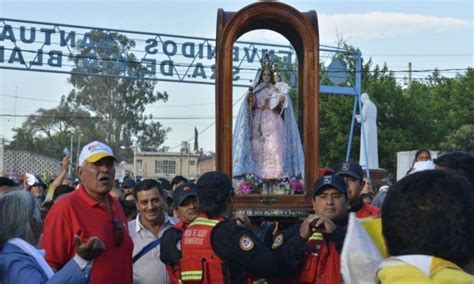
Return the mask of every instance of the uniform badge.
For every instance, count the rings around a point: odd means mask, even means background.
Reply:
[[[181,240],[179,240],[176,245],[177,250],[180,251],[181,251]]]
[[[275,249],[279,248],[282,244],[283,246],[284,239],[283,234],[279,234],[274,240],[274,241],[271,247],[273,249]]]
[[[254,247],[254,241],[248,236],[244,235],[240,238],[239,245],[242,251],[249,251],[253,249]]]
[[[344,171],[345,171],[349,170],[350,166],[350,164],[346,162],[345,161],[342,165],[341,169]]]
[[[326,176],[324,176],[323,181],[324,184],[331,184],[332,182],[332,176],[328,175]]]

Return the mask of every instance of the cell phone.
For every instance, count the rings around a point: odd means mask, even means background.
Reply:
[[[70,157],[70,153],[68,149],[66,148],[64,148],[63,153],[64,156],[69,157]]]

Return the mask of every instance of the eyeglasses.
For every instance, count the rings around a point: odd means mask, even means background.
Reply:
[[[113,220],[114,238],[115,245],[116,247],[120,247],[124,240],[124,229],[122,224],[119,219],[114,218]]]

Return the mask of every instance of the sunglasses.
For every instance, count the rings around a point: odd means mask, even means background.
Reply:
[[[114,218],[113,220],[114,238],[115,245],[116,247],[120,247],[124,240],[124,229],[122,224],[119,219]]]

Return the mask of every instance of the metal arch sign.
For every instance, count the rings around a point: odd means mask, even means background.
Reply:
[[[215,39],[193,37],[156,33],[142,32],[102,28],[0,18],[0,69],[31,71],[71,74],[86,76],[95,76],[110,77],[204,84],[214,84],[215,58]],[[233,51],[233,76],[234,86],[247,86],[252,83],[256,71],[260,65],[260,60],[265,53],[281,58],[283,70],[296,63],[296,56],[291,46],[246,42],[236,42]],[[135,57],[135,63],[141,64],[140,72],[133,71],[127,67],[130,59],[116,54],[111,54],[107,56],[98,56],[97,49],[110,47],[115,44],[117,34],[124,35],[135,43],[130,51]],[[105,35],[99,40],[94,39],[93,31],[100,31]],[[297,81],[295,72],[289,75],[291,80]],[[79,60],[75,61],[71,58],[81,55]]]

